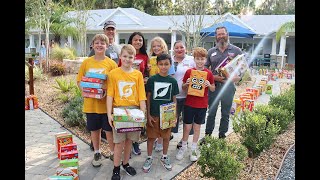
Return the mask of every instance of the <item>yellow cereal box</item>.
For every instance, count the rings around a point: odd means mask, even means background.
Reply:
[[[153,56],[149,59],[149,63],[151,66],[149,74],[150,77],[158,73],[159,73],[159,68],[157,66],[157,59],[156,61],[157,56]]]
[[[171,128],[176,126],[175,120],[176,122],[176,104],[173,102],[169,103],[160,105],[160,128],[163,129]]]
[[[195,70],[191,70],[190,77],[190,81],[188,89],[188,93],[187,94],[189,95],[202,97],[204,96],[205,84],[204,84],[207,79],[207,72],[203,71]]]

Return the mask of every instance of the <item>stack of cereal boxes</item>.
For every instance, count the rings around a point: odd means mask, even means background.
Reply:
[[[114,108],[113,111],[113,117],[114,119],[113,124],[117,133],[123,133],[128,132],[141,131],[143,128],[145,124],[145,117],[144,112],[139,109],[118,108],[117,108]]]
[[[77,144],[73,142],[73,139],[72,134],[65,132],[62,132],[55,134],[55,139],[56,151],[58,155],[59,160],[59,166],[56,170],[56,175],[52,176],[49,177],[49,180],[57,180],[68,179],[69,177],[73,177],[70,179],[75,180],[79,180],[79,172],[78,155]]]
[[[100,99],[104,97],[104,88],[105,88],[103,84],[107,77],[105,74],[94,72],[87,72],[82,78],[80,84],[80,85],[82,88],[82,95],[83,97]]]

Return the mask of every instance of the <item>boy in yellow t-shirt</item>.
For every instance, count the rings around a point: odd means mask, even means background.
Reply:
[[[112,129],[108,122],[107,116],[106,101],[106,96],[101,99],[89,98],[84,97],[83,111],[86,115],[87,119],[87,128],[91,133],[91,139],[94,149],[94,157],[92,163],[93,167],[97,167],[101,166],[101,155],[100,151],[101,133],[101,129],[106,130],[107,139],[110,146],[111,151],[113,151],[113,144]],[[105,52],[109,44],[109,41],[107,36],[103,34],[98,34],[93,37],[93,48],[95,52],[95,55],[88,58],[83,61],[79,69],[77,77],[77,83],[80,88],[80,82],[83,76],[85,76],[86,72],[93,72],[105,74],[107,75],[111,70],[117,68],[117,64],[112,60],[106,56],[105,57]],[[104,82],[104,92],[106,87],[106,79]]]
[[[113,126],[113,120],[112,111],[114,107],[140,108],[144,113],[146,110],[146,96],[143,76],[141,72],[132,68],[133,63],[136,52],[135,48],[132,45],[128,44],[122,47],[120,54],[121,66],[111,71],[108,76],[107,85],[107,109],[109,124]],[[136,175],[136,170],[128,164],[132,146],[132,141],[138,141],[140,137],[140,131],[121,133],[117,133],[113,127],[113,134],[115,146],[114,157],[114,166],[112,179],[120,179],[120,166],[122,151],[124,148],[124,158],[122,162],[123,169],[127,172],[126,173],[132,176]]]

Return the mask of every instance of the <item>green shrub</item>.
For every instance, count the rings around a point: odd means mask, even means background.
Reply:
[[[64,58],[65,59],[75,59],[75,55],[73,50],[68,48],[60,48],[59,46],[55,46],[52,50],[51,55],[51,59],[57,60],[62,62]]]
[[[50,62],[50,66],[49,71],[50,71],[52,76],[57,76],[65,74],[66,70],[66,67],[64,63],[55,61],[51,61],[53,62]]]
[[[287,110],[293,115],[291,116],[295,116],[295,85],[293,84],[289,89],[278,95],[273,96],[273,94],[270,98],[270,100],[268,103],[269,105],[282,108]]]
[[[72,96],[73,98],[78,97],[82,97],[82,92],[80,88],[76,85],[75,85],[72,91]]]
[[[83,103],[83,98],[81,97],[77,97],[73,99],[64,107],[64,108],[62,111],[62,116],[64,119],[67,125],[72,126],[70,127],[78,126],[82,128],[84,128],[86,125],[86,119],[85,115],[82,111]]]
[[[77,86],[74,81],[71,80],[67,81],[67,78],[66,80],[63,76],[60,78],[56,78],[55,80],[57,84],[52,86],[55,88],[61,90],[61,92],[65,92],[72,91],[70,90],[77,87]]]
[[[34,66],[33,69],[33,79],[36,80],[36,79],[43,80],[47,80],[47,76],[43,73],[43,71],[40,67],[36,66]],[[28,81],[29,81],[29,68],[26,64],[25,66],[25,80]]]
[[[236,179],[241,170],[245,167],[243,163],[244,158],[248,156],[247,149],[243,145],[239,144],[227,144],[225,140],[212,137],[206,136],[205,139],[206,144],[201,146],[200,147],[200,151],[201,155],[196,163],[200,166],[202,173],[204,177],[213,177],[218,180],[227,180]]]
[[[255,113],[248,110],[244,110],[239,116],[234,116],[233,125],[234,132],[239,133],[241,137],[240,140],[242,144],[248,148],[250,157],[255,157],[255,156],[260,154],[263,150],[269,148],[272,143],[273,143],[276,136],[280,130],[280,126],[277,124],[269,123],[267,127],[267,119],[265,115]]]
[[[69,96],[70,95],[66,94],[61,93],[60,95],[59,93],[58,99],[62,101],[64,103],[70,102],[69,101]]]
[[[253,111],[258,114],[260,114],[265,115],[267,120],[267,126],[268,124],[268,123],[279,124],[280,128],[280,131],[278,132],[282,132],[286,130],[288,126],[288,125],[291,121],[292,123],[293,117],[289,112],[287,109],[282,109],[278,107],[267,105],[262,105],[260,104],[255,106]]]

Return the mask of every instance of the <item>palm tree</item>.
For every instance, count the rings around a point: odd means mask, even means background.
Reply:
[[[282,35],[283,35],[288,32],[294,32],[295,30],[295,21],[289,21],[291,22],[287,22],[281,25],[279,29],[277,30],[276,35],[276,41],[279,41]]]

